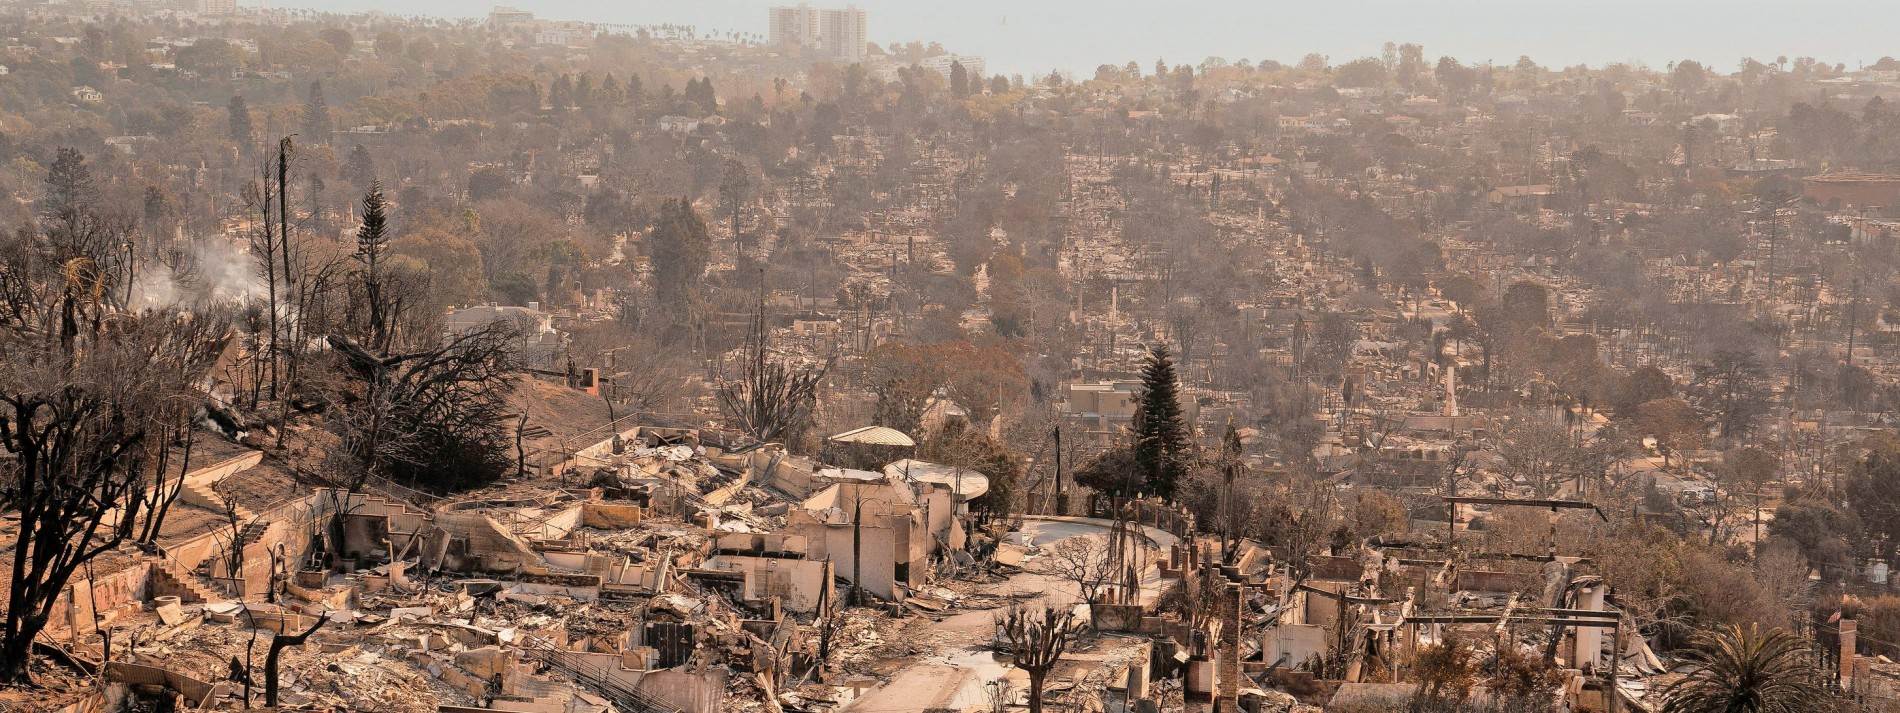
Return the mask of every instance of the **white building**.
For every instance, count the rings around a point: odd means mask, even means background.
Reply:
[[[205,16],[220,16],[235,15],[237,11],[237,0],[196,0],[196,6],[197,14]]]
[[[556,26],[543,27],[536,32],[535,39],[536,44],[565,46],[575,44],[589,37],[589,31],[585,27],[560,25]]]
[[[1716,133],[1729,134],[1740,132],[1745,125],[1743,117],[1733,114],[1716,114],[1712,113],[1695,116],[1688,120],[1687,124],[1697,128],[1712,127]]]
[[[532,25],[535,19],[533,12],[505,6],[496,6],[489,15],[489,23],[492,29],[506,29],[517,26]]]
[[[966,72],[966,77],[973,81],[987,79],[986,64],[985,59],[979,56],[950,54],[931,57],[919,62],[919,66],[939,72],[946,78],[950,77],[953,64],[960,64]]]
[[[801,4],[796,6],[777,6],[769,8],[769,40],[773,45],[809,48],[819,45],[820,33],[819,11],[807,4]]]
[[[699,127],[700,121],[691,117],[672,115],[662,116],[658,123],[658,127],[664,132],[678,134],[684,134],[696,131]]]
[[[866,47],[868,40],[866,12],[852,4],[842,9],[824,9],[820,11],[820,31],[819,46],[822,53],[829,57],[849,62],[862,61],[866,55]]]

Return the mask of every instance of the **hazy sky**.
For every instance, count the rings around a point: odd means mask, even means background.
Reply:
[[[1657,67],[1688,57],[1730,72],[1741,57],[1812,56],[1852,68],[1900,52],[1900,0],[1305,0],[855,0],[868,14],[872,42],[937,41],[952,51],[986,56],[991,72],[1092,71],[1099,63],[1137,61],[1147,70],[1159,56],[1174,64],[1215,56],[1294,62],[1309,51],[1328,55],[1335,63],[1378,53],[1385,41],[1421,43],[1428,54],[1508,63],[1525,54],[1547,66],[1639,60]],[[789,3],[753,0],[501,0],[547,18],[636,23],[685,23],[708,29],[766,33],[766,7]],[[277,0],[273,3],[351,11],[400,8],[400,12],[457,17],[484,16],[495,3],[463,0],[411,0],[395,4],[373,0]],[[844,5],[843,0],[815,0],[814,6]]]

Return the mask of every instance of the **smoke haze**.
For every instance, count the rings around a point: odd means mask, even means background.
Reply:
[[[992,72],[1033,73],[1054,69],[1091,74],[1097,64],[1137,61],[1146,69],[1160,56],[1172,63],[1196,63],[1209,56],[1294,63],[1309,51],[1329,56],[1334,63],[1378,54],[1383,41],[1421,43],[1430,57],[1448,54],[1469,62],[1511,63],[1525,54],[1548,68],[1583,63],[1644,62],[1658,69],[1675,60],[1693,59],[1718,68],[1733,68],[1744,55],[1768,62],[1779,56],[1811,56],[1851,68],[1900,52],[1890,28],[1900,24],[1900,3],[1884,0],[1561,0],[1531,3],[1511,0],[1346,0],[1339,2],[1288,2],[1284,0],[1204,0],[1185,2],[1118,0],[966,0],[955,4],[909,0],[848,0],[868,11],[872,42],[938,41],[951,51],[985,56]],[[652,0],[630,3],[571,0],[497,0],[550,18],[645,24],[690,24],[702,31],[766,33],[766,8],[796,0]],[[484,17],[494,3],[459,0],[422,0],[402,4],[401,12],[449,17]],[[388,10],[389,5],[365,0],[301,0],[310,7],[338,11]],[[811,3],[842,6],[847,0]]]

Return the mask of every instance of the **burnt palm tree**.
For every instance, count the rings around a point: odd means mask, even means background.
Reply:
[[[1825,709],[1829,697],[1822,672],[1813,664],[1805,642],[1778,628],[1763,635],[1752,626],[1746,629],[1732,625],[1698,633],[1684,659],[1699,667],[1694,672],[1665,688],[1663,713],[1795,713]]]

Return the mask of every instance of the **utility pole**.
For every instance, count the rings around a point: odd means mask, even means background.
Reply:
[[[288,157],[292,150],[292,138],[287,136],[280,140],[277,165],[277,189],[279,232],[281,247],[282,274],[284,281],[286,306],[293,305],[300,297],[297,291],[297,281],[292,269],[291,243],[288,222],[287,194],[288,190]],[[291,351],[294,356],[297,331],[294,321],[285,326],[291,338]],[[294,360],[286,360],[289,367],[287,383],[296,379],[296,369]],[[279,445],[281,446],[283,429],[279,428]]]
[[[1765,212],[1767,219],[1768,251],[1766,263],[1767,273],[1767,298],[1772,301],[1775,297],[1775,255],[1778,238],[1779,214],[1779,204],[1767,206]]]
[[[1855,332],[1857,324],[1857,310],[1859,298],[1860,281],[1857,274],[1852,280],[1852,289],[1847,319],[1847,347],[1845,359],[1845,366],[1853,367],[1854,354]]]
[[[1609,666],[1608,689],[1606,697],[1609,713],[1617,713],[1620,709],[1620,692],[1618,688],[1619,666],[1623,652],[1622,643],[1622,632],[1624,621],[1623,612],[1619,607],[1616,625],[1612,633],[1612,654]]]
[[[1053,509],[1053,514],[1060,515],[1065,514],[1066,509],[1062,507],[1063,494],[1061,486],[1062,464],[1062,449],[1061,428],[1058,424],[1053,430],[1055,457],[1055,469],[1049,501],[1045,506],[1045,511]]]
[[[861,606],[863,602],[863,592],[861,574],[862,559],[861,554],[862,487],[863,483],[855,483],[853,487],[853,512],[852,519],[853,533],[852,550],[853,554],[852,571],[852,603]]]
[[[1761,505],[1762,499],[1766,494],[1759,492],[1749,494],[1753,496],[1754,504],[1753,510],[1754,530],[1754,551],[1758,557],[1762,548],[1761,538],[1762,532]]]

